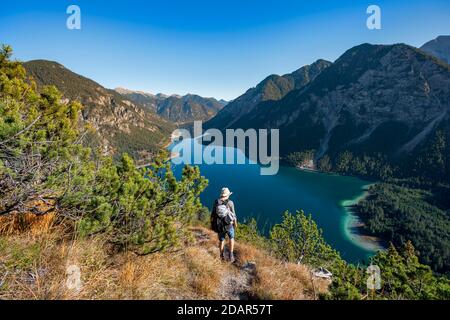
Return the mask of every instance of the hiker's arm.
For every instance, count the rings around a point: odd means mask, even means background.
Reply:
[[[213,220],[213,218],[216,212],[216,202],[214,202],[211,212],[210,218],[210,222],[214,221]]]
[[[235,220],[234,221],[234,226],[237,227],[237,216],[235,211],[234,204],[235,203],[231,202],[229,203],[230,207],[230,210],[233,212]]]

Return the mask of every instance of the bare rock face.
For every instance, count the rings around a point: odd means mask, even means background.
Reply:
[[[450,36],[439,36],[437,38],[426,43],[421,47],[422,50],[436,57],[449,64],[450,64]]]
[[[156,113],[157,111],[159,102],[169,97],[161,94],[153,95],[153,94],[141,91],[135,91],[124,88],[115,88],[114,90],[128,100],[138,104]]]
[[[36,82],[39,88],[46,85],[55,85],[62,93],[65,100],[78,100],[83,106],[81,120],[95,129],[96,133],[90,137],[90,144],[94,147],[100,146],[106,153],[118,155],[123,152],[128,152],[139,160],[142,154],[150,154],[166,143],[170,133],[174,128],[172,124],[161,118],[152,111],[138,104],[126,99],[114,90],[110,90],[89,79],[72,72],[56,62],[41,60],[36,60],[24,63],[24,65],[28,73]]]
[[[420,50],[403,44],[391,45],[377,45],[363,44],[347,51],[330,66],[326,68],[307,84],[289,92],[282,99],[262,102],[252,107],[250,112],[232,122],[233,128],[280,128],[280,146],[282,154],[310,149],[316,150],[316,159],[327,153],[332,156],[342,151],[347,150],[360,154],[381,153],[394,157],[414,150],[421,144],[425,143],[432,132],[440,128],[448,133],[450,110],[450,66],[426,54]],[[228,106],[221,113],[227,112]]]

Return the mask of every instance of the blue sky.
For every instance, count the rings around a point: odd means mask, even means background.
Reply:
[[[450,0],[370,1],[348,0],[332,1],[312,0],[308,1],[219,0],[118,1],[84,0],[34,1],[18,0],[3,2],[0,8],[0,43],[12,44],[16,58],[24,61],[34,59],[46,59],[58,61],[70,69],[92,79],[109,88],[120,86],[142,91],[184,94],[191,93],[227,99],[233,99],[269,75],[289,73],[320,58],[333,61],[349,48],[364,42],[388,44],[402,42],[418,46],[442,34],[450,34]],[[371,4],[379,5],[382,11],[382,30],[368,30],[366,26],[366,8]],[[82,30],[68,30],[66,26],[66,7],[76,3],[81,9]]]

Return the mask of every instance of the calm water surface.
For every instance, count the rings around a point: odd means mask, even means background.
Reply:
[[[281,167],[277,175],[269,176],[261,176],[259,164],[249,163],[237,165],[216,164],[210,165],[202,164],[198,165],[202,174],[209,180],[209,184],[201,197],[202,203],[210,208],[219,194],[222,187],[227,187],[234,193],[231,197],[235,204],[236,212],[241,221],[251,217],[255,217],[262,232],[267,233],[271,225],[280,222],[284,211],[288,210],[294,212],[301,209],[311,215],[323,232],[326,239],[332,246],[340,252],[343,258],[350,262],[366,261],[369,256],[373,254],[373,250],[354,239],[349,231],[347,225],[349,218],[349,213],[341,203],[361,196],[368,182],[357,178],[303,171],[289,167]],[[181,171],[182,165],[174,165],[174,172],[179,175]],[[197,143],[194,139],[179,142],[185,145]],[[241,153],[241,150],[233,150],[237,153]]]

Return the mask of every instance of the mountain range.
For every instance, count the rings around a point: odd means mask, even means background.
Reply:
[[[36,82],[38,89],[48,85],[54,85],[62,92],[64,100],[78,100],[83,106],[81,117],[82,122],[94,128],[93,132],[89,135],[88,144],[94,147],[101,147],[105,153],[118,155],[123,152],[127,152],[139,160],[144,160],[168,143],[170,134],[176,128],[171,122],[164,119],[148,109],[125,98],[114,90],[107,89],[92,80],[75,73],[56,62],[44,60],[35,60],[23,63],[28,75]]]
[[[192,94],[188,94],[183,96],[177,95],[152,94],[140,91],[134,91],[122,88],[116,88],[115,90],[127,99],[143,106],[151,110],[166,119],[178,124],[186,124],[197,120],[202,121],[208,120],[217,114],[218,111],[226,105],[226,101],[222,100],[219,101],[214,98],[207,98]]]
[[[440,128],[449,135],[450,66],[446,63],[449,54],[449,36],[440,36],[418,49],[404,44],[386,45],[363,44],[350,49],[333,63],[320,59],[291,73],[283,75],[270,75],[253,88],[248,89],[244,94],[228,103],[191,94],[183,96],[175,95],[154,94],[120,88],[110,90],[89,79],[74,73],[58,63],[44,60],[31,61],[23,64],[39,87],[46,85],[54,85],[63,93],[65,98],[79,100],[84,106],[82,119],[93,126],[98,133],[92,138],[109,153],[129,152],[139,158],[165,144],[170,133],[175,127],[197,120],[207,121],[203,127],[224,130],[228,128],[280,128],[280,149],[282,157],[296,151],[315,150],[316,160],[326,155],[333,157],[345,150],[360,154],[382,153],[394,159],[405,154],[412,154],[426,144],[431,134]]]
[[[227,102],[210,98],[204,98],[200,96],[191,94],[183,96],[158,94],[154,95],[149,93],[118,88],[114,90],[108,89],[90,79],[75,73],[56,62],[45,60],[33,60],[23,64],[28,74],[41,90],[44,86],[55,85],[62,93],[65,100],[78,100],[83,106],[81,120],[95,129],[89,132],[87,144],[95,148],[101,147],[104,153],[118,155],[124,152],[131,154],[136,160],[144,162],[155,152],[168,143],[171,132],[178,126],[198,120],[207,120],[214,116]]]
[[[289,74],[281,76],[273,74],[269,76],[259,83],[256,87],[248,89],[245,93],[229,103],[215,117],[205,124],[205,128],[226,128],[230,127],[240,118],[252,112],[259,103],[266,101],[280,100],[290,91],[302,88],[310,82],[314,80],[323,70],[331,65],[331,62],[324,60],[318,60],[312,64],[303,67]]]
[[[363,44],[348,50],[333,63],[321,60],[300,69],[291,74],[282,76],[270,76],[238,98],[232,101],[213,118],[205,124],[205,128],[216,128],[223,130],[230,128],[276,128],[280,130],[280,151],[282,156],[298,151],[315,150],[315,159],[328,155],[332,158],[342,151],[351,151],[358,154],[382,153],[393,159],[419,150],[429,139],[436,130],[441,129],[450,136],[450,65],[419,49],[404,44],[386,45]]]
[[[445,62],[450,64],[450,36],[439,36],[439,37],[424,44],[421,48],[424,51],[444,61]]]

